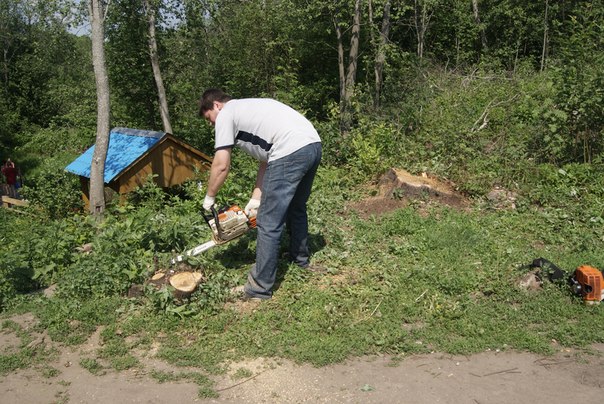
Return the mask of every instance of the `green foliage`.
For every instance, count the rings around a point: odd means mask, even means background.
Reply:
[[[6,308],[7,304],[16,297],[17,293],[17,289],[15,285],[17,282],[14,278],[16,271],[10,268],[3,267],[0,270],[0,311]]]
[[[602,128],[604,127],[604,54],[602,50],[604,43],[601,22],[604,15],[601,9],[592,9],[590,5],[586,4],[584,12],[570,21],[572,35],[564,43],[564,52],[565,56],[561,64],[554,69],[555,104],[552,109],[557,112],[549,116],[549,123],[552,135],[560,140],[565,148],[565,152],[559,156],[559,160],[581,162],[601,161],[600,155],[604,148],[604,140]]]
[[[199,398],[219,398],[218,394],[213,389],[213,382],[206,376],[197,372],[171,372],[156,370],[152,370],[151,376],[160,383],[180,381],[185,380],[195,382],[199,387],[199,392],[198,394]]]
[[[54,170],[44,173],[40,173],[28,178],[27,183],[20,192],[31,204],[36,211],[51,219],[61,218],[80,210],[83,206],[80,183],[77,177],[62,170]]]
[[[161,121],[159,117],[158,99],[150,61],[148,44],[147,23],[143,10],[142,2],[120,1],[114,1],[108,9],[106,32],[108,39],[106,45],[107,64],[110,79],[112,115],[116,126],[127,126],[148,129],[154,129],[161,128]]]
[[[568,271],[581,264],[604,262],[600,230],[604,192],[600,186],[604,173],[588,165],[569,165],[562,171],[543,165],[539,174],[531,174],[542,185],[534,189],[530,199],[517,211],[456,210],[437,206],[410,205],[379,217],[362,218],[346,206],[362,194],[356,190],[359,179],[346,168],[320,167],[309,207],[314,260],[328,267],[327,274],[313,274],[280,263],[281,284],[273,299],[250,311],[238,311],[225,290],[241,282],[254,258],[246,238],[210,251],[202,256],[204,281],[190,299],[176,304],[170,290],[147,290],[142,298],[130,299],[120,297],[131,282],[140,282],[148,272],[145,265],[153,265],[153,255],[147,255],[152,246],[168,246],[173,237],[160,231],[180,216],[184,243],[190,246],[208,235],[190,225],[197,209],[194,203],[176,200],[160,208],[164,218],[156,222],[157,212],[144,205],[109,211],[104,223],[96,225],[90,235],[94,246],[91,254],[79,255],[59,278],[59,294],[51,299],[37,298],[32,308],[53,340],[75,345],[84,342],[98,326],[104,325],[101,350],[81,363],[93,373],[144,366],[136,353],[154,342],[159,348],[158,357],[179,366],[191,366],[210,373],[221,372],[224,361],[249,356],[275,356],[321,365],[341,361],[353,355],[384,353],[399,355],[440,350],[460,354],[499,349],[517,349],[545,353],[552,352],[551,338],[566,346],[583,347],[603,339],[601,311],[586,307],[566,286],[545,282],[542,290],[530,293],[516,286],[523,267],[537,257],[546,257]],[[203,373],[155,373],[158,381],[193,380],[200,383],[200,395],[213,393]]]
[[[601,208],[601,204],[604,199],[604,189],[601,184],[604,176],[604,168],[599,165],[577,164],[569,164],[560,168],[550,165],[539,166],[533,177],[530,186],[525,192],[530,202],[553,209],[563,210],[568,215],[577,215],[575,220],[579,220],[587,224],[591,223],[596,227],[602,222],[604,213]]]
[[[507,180],[505,170],[507,160],[513,153],[515,159],[521,159],[527,152],[515,145],[505,150],[508,145],[503,139],[513,136],[506,133],[515,130],[514,121],[510,122],[510,108],[513,104],[517,90],[514,82],[475,79],[452,75],[438,74],[429,78],[428,82],[433,93],[418,118],[418,128],[413,135],[412,142],[403,152],[409,161],[408,167],[415,171],[427,171],[453,180],[472,193],[483,193],[493,184],[495,178],[481,178],[477,176],[487,176],[492,172],[496,172],[498,177]]]
[[[147,249],[153,241],[147,239],[146,224],[145,218],[150,219],[150,215],[142,215],[144,216],[123,218],[117,217],[107,219],[100,227],[96,229],[97,233],[92,241],[92,253],[87,255],[79,255],[77,261],[61,279],[59,283],[59,290],[61,295],[69,297],[104,297],[124,293],[132,284],[140,281],[153,270],[154,249]]]
[[[92,358],[82,358],[79,363],[79,365],[83,368],[87,370],[91,373],[95,375],[100,375],[104,374],[104,370],[103,367],[96,359]]]
[[[122,303],[119,298],[111,297],[100,299],[93,299],[81,300],[56,297],[51,299],[34,299],[28,307],[40,320],[40,328],[46,330],[53,340],[68,345],[78,345],[84,343],[99,326],[106,326],[113,323],[117,320],[117,311]]]
[[[92,228],[89,218],[78,216],[74,216],[62,221],[56,221],[28,228],[30,236],[26,241],[19,240],[23,247],[17,246],[14,251],[16,256],[21,258],[16,262],[25,261],[33,272],[32,279],[42,285],[50,285],[63,277],[73,263],[77,261],[76,249],[82,246],[91,236]]]
[[[19,291],[29,289],[24,286],[31,282],[31,274],[21,269],[27,265],[17,254],[11,254],[11,242],[15,236],[19,237],[19,233],[15,232],[15,224],[17,220],[8,213],[4,209],[0,209],[0,218],[3,224],[3,231],[0,235],[0,243],[7,248],[0,249],[0,311],[3,311],[11,300],[13,300]]]
[[[127,204],[109,208],[102,222],[74,213],[81,208],[77,178],[62,171],[66,164],[93,142],[95,118],[88,38],[75,38],[51,23],[53,14],[27,20],[18,7],[8,10],[6,4],[27,5],[18,0],[0,5],[8,25],[0,27],[4,50],[13,56],[2,71],[0,91],[0,154],[16,153],[27,180],[23,194],[32,202],[31,217],[0,210],[0,310],[33,310],[53,340],[72,345],[82,344],[99,326],[104,326],[102,350],[80,364],[92,372],[143,366],[135,352],[153,342],[159,344],[158,358],[219,373],[225,360],[251,356],[277,356],[321,365],[371,353],[403,354],[438,350],[454,353],[469,353],[497,348],[551,352],[551,339],[577,348],[604,341],[602,310],[586,307],[563,285],[545,283],[540,291],[529,293],[516,287],[521,266],[542,255],[568,270],[586,262],[601,267],[604,194],[602,165],[602,100],[601,1],[553,5],[550,21],[543,21],[543,3],[479,2],[482,23],[477,25],[466,1],[393,4],[393,23],[386,61],[382,108],[373,107],[373,56],[366,56],[359,64],[359,86],[352,101],[355,123],[345,138],[339,131],[337,60],[332,18],[340,4],[340,18],[350,11],[345,2],[182,2],[180,23],[158,27],[162,65],[176,134],[204,150],[213,150],[211,128],[197,119],[195,101],[204,87],[221,86],[236,96],[272,96],[298,108],[314,120],[323,140],[324,156],[309,204],[312,259],[327,266],[327,274],[311,274],[280,262],[280,286],[272,300],[249,312],[233,310],[227,289],[242,282],[254,258],[254,233],[189,261],[204,274],[204,282],[189,300],[175,301],[170,289],[147,289],[141,298],[125,299],[125,292],[158,269],[167,268],[171,256],[210,238],[200,211],[204,191],[194,182],[184,185],[179,196],[168,197],[151,181],[134,192]],[[144,35],[144,20],[139,6],[119,0],[110,17],[108,48],[114,119],[121,125],[157,126],[159,122]],[[367,195],[366,183],[392,165],[453,180],[465,194],[481,197],[498,185],[518,192],[517,211],[469,209],[463,212],[416,202],[383,216],[363,217],[348,204]],[[247,203],[258,164],[238,151],[233,154],[232,173],[221,191],[218,204]],[[421,62],[414,56],[418,39],[405,21],[413,22],[414,6],[436,6],[426,34],[426,55]],[[21,346],[16,354],[0,356],[0,373],[32,365],[40,353]],[[202,397],[214,394],[205,375],[194,373],[157,373],[157,380],[196,380]],[[55,283],[59,289],[53,298],[23,295],[29,291]],[[545,25],[551,40],[545,71],[539,72]],[[361,32],[362,55],[374,55],[364,26]],[[486,34],[487,46],[479,43],[481,30]]]
[[[63,275],[76,259],[74,254],[76,247],[81,246],[90,234],[90,227],[84,218],[76,216],[62,221],[40,222],[31,219],[15,218],[7,215],[5,223],[6,232],[1,239],[3,247],[0,251],[0,270],[3,274],[1,285],[0,302],[4,300],[3,305],[18,292],[22,293],[31,291],[41,286],[47,286],[55,281]]]
[[[154,182],[154,178],[158,176],[157,174],[155,175],[149,175],[145,182],[142,186],[137,187],[127,195],[128,201],[132,206],[142,205],[147,206],[153,210],[158,210],[163,206],[166,195],[161,187],[160,187]]]

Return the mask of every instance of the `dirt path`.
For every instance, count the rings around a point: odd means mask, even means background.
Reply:
[[[288,361],[271,359],[258,359],[231,365],[229,373],[214,378],[214,389],[220,393],[216,399],[202,399],[198,397],[198,386],[193,383],[181,382],[159,383],[148,375],[151,369],[177,370],[153,359],[145,361],[143,369],[95,376],[79,365],[80,359],[94,348],[90,343],[75,350],[64,350],[55,363],[46,364],[58,370],[57,375],[45,376],[38,368],[14,372],[2,378],[0,382],[0,403],[108,403],[240,403],[293,403],[312,402],[335,403],[470,403],[474,404],[517,403],[569,403],[594,404],[604,402],[604,344],[594,346],[598,354],[589,356],[564,351],[552,357],[543,357],[525,353],[501,352],[487,352],[467,357],[438,354],[418,355],[396,362],[387,357],[374,357],[360,358],[341,364],[317,368],[307,365],[297,365]]]

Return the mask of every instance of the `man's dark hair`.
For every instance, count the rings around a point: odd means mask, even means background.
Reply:
[[[232,99],[232,97],[224,92],[220,89],[216,88],[210,88],[205,90],[199,102],[200,106],[199,111],[199,115],[202,116],[207,111],[212,110],[216,101],[220,102],[225,103]]]

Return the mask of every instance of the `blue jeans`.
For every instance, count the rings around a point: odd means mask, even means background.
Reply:
[[[251,268],[244,290],[250,296],[268,299],[272,296],[272,289],[276,280],[280,241],[286,222],[290,233],[290,243],[289,248],[290,258],[298,265],[304,267],[309,265],[308,226],[306,204],[310,195],[313,181],[321,160],[322,152],[321,142],[317,142],[306,146],[289,155],[269,163],[266,169],[263,180],[261,202],[257,217],[257,231],[256,262]]]

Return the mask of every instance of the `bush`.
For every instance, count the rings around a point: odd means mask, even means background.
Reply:
[[[30,231],[32,227],[28,218],[14,215],[4,209],[0,208],[0,220],[3,224],[3,230],[0,236],[0,274],[0,311],[6,308],[9,302],[19,293],[28,292],[37,288],[37,284],[33,279],[33,269],[28,254],[28,242],[32,235]]]
[[[28,179],[28,184],[21,189],[21,193],[24,198],[28,200],[37,213],[41,213],[45,216],[52,219],[63,218],[81,210],[83,206],[80,183],[77,176],[58,169],[50,171],[40,173]]]
[[[524,194],[529,198],[531,202],[539,205],[565,209],[570,214],[574,212],[582,214],[578,217],[593,217],[601,221],[603,213],[599,207],[604,206],[604,187],[600,184],[604,183],[604,166],[589,164],[567,164],[560,168],[550,164],[544,164],[537,166],[530,183],[525,184]]]

